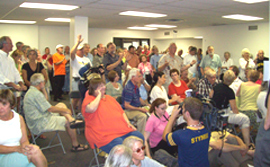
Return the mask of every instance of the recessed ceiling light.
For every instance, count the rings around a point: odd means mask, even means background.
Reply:
[[[270,0],[233,0],[235,1],[243,3],[249,3],[247,4],[257,3],[269,1]]]
[[[16,20],[0,20],[0,23],[6,23],[19,24],[34,24],[37,22],[35,21],[30,21]]]
[[[119,13],[119,15],[135,16],[142,17],[151,17],[155,18],[160,17],[164,17],[168,16],[165,14],[151,13],[145,12],[131,11],[127,11]]]
[[[224,18],[234,19],[238,20],[249,21],[262,20],[263,18],[252,16],[243,15],[239,14],[235,14],[231,15],[221,16]]]
[[[174,28],[178,26],[173,25],[167,25],[153,24],[148,24],[150,25],[146,25],[144,26],[150,27],[163,28]]]
[[[158,28],[146,27],[128,27],[128,29],[141,30],[156,30]]]
[[[40,3],[25,2],[21,4],[20,7],[27,8],[31,8],[46,9],[62,10],[73,10],[79,8],[79,6],[67,5],[56,4]]]
[[[45,21],[59,22],[70,22],[70,18],[49,18],[45,19]]]
[[[195,36],[194,39],[203,39],[203,36]]]

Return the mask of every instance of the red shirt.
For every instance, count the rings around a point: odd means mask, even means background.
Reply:
[[[52,65],[53,64],[53,60],[52,57],[48,59],[48,62]],[[44,54],[42,57],[43,60],[46,60],[48,56],[49,55]]]
[[[112,97],[108,95],[105,95],[105,98],[102,98],[97,109],[94,113],[86,113],[85,110],[87,105],[93,101],[96,97],[89,95],[87,90],[86,95],[82,105],[82,113],[85,119],[85,136],[91,147],[92,148],[94,148],[94,144],[95,145],[99,148],[106,145],[112,141],[114,139],[122,136],[130,132],[135,131],[131,128],[129,128],[123,116],[124,111],[123,110],[119,103]]]
[[[185,91],[189,89],[186,83],[184,82],[186,81],[180,80],[181,84],[180,87],[176,87],[173,82],[171,82],[168,88],[169,89],[168,91],[168,95],[171,96],[174,94],[177,94],[175,95],[180,96],[180,98],[186,98],[186,96]],[[178,103],[176,102],[175,102],[171,104],[173,104],[174,105]]]

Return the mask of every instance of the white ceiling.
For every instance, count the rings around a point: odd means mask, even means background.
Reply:
[[[69,25],[69,23],[63,23],[47,22],[43,20],[49,17],[64,17],[64,18],[76,16],[85,16],[89,18],[89,28],[106,28],[125,29],[131,26],[143,26],[147,24],[170,24],[178,26],[177,28],[182,28],[201,27],[217,25],[225,25],[246,23],[246,21],[240,21],[222,18],[223,15],[238,14],[250,15],[264,18],[265,19],[259,22],[269,22],[269,2],[265,2],[253,4],[247,4],[236,2],[232,0],[32,0],[27,2],[37,2],[61,4],[77,5],[81,7],[72,11],[62,11],[38,9],[31,9],[21,8],[17,7],[25,0],[0,0],[0,19],[27,20],[37,21],[36,25]],[[167,17],[159,18],[149,18],[126,16],[119,16],[118,13],[128,10],[160,13],[169,15]],[[179,22],[168,22],[167,19],[183,19]]]

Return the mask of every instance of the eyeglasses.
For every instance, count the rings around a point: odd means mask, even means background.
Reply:
[[[137,150],[133,152],[139,153],[140,153],[140,152],[145,150],[145,146],[141,146],[143,147],[136,149]]]

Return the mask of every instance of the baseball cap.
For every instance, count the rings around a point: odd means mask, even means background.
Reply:
[[[77,47],[77,50],[81,50],[84,46],[85,45],[81,44]]]
[[[56,50],[61,47],[65,47],[63,46],[65,45],[59,44],[56,46]]]

